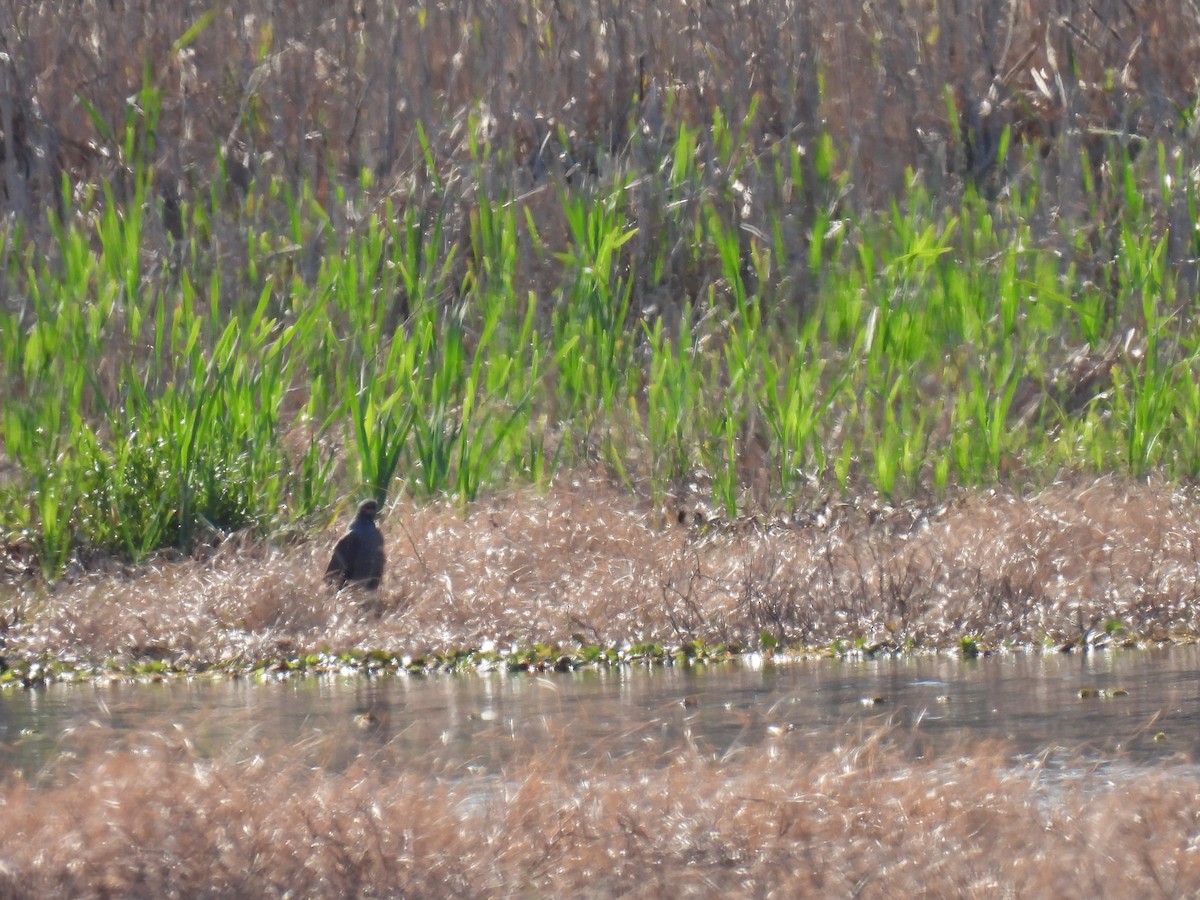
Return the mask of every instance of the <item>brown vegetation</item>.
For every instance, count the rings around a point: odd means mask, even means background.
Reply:
[[[204,10],[127,0],[121,3],[17,4],[3,28],[3,122],[8,203],[31,197],[17,188],[44,184],[52,195],[63,167],[89,177],[119,152],[84,106],[85,101],[108,125],[123,123],[146,76],[164,99],[154,147],[168,173],[202,176],[221,153],[237,168],[273,165],[297,178],[357,177],[361,167],[392,175],[421,158],[415,127],[422,123],[438,158],[452,159],[466,151],[469,115],[531,169],[559,164],[558,151],[574,151],[577,166],[626,146],[638,125],[654,139],[665,118],[699,119],[717,108],[736,125],[753,101],[761,105],[766,136],[810,138],[827,129],[844,147],[888,147],[886,158],[859,157],[863,183],[900,185],[904,166],[919,167],[934,150],[960,147],[975,176],[993,164],[1001,127],[1014,124],[1019,138],[1047,139],[1070,131],[1078,142],[1110,130],[1123,139],[1152,140],[1171,130],[1196,100],[1191,76],[1200,52],[1200,19],[1172,3],[1097,2],[1061,15],[1028,3],[988,0],[951,5],[927,3],[828,4],[812,8],[783,2],[673,5],[560,2],[396,4],[349,2],[329,7],[261,2],[218,9],[211,22],[181,47],[178,43]],[[948,122],[943,86],[951,87],[960,121]]]
[[[199,665],[359,648],[411,654],[479,646],[489,638],[499,645],[702,641],[756,645],[764,631],[783,644],[817,646],[853,638],[885,648],[948,646],[970,636],[984,646],[1141,640],[1194,640],[1200,633],[1200,498],[1180,487],[1110,479],[1057,485],[1027,499],[1004,490],[963,495],[937,506],[827,505],[793,520],[723,522],[693,508],[659,511],[600,479],[565,478],[546,496],[520,491],[463,508],[449,501],[421,507],[401,500],[382,516],[389,564],[378,593],[333,592],[320,577],[336,532],[292,548],[228,543],[209,558],[167,562],[136,571],[82,574],[49,588],[32,586],[8,591],[4,655],[135,662],[146,657]]]
[[[65,786],[40,791],[9,778],[0,799],[0,896],[426,897],[539,896],[861,896],[1114,897],[1191,895],[1200,885],[1200,858],[1195,849],[1200,780],[1192,770],[1166,770],[1113,780],[1101,771],[1056,775],[1035,764],[1013,767],[1000,753],[978,748],[972,756],[914,763],[883,734],[834,749],[797,747],[787,735],[719,762],[695,753],[662,757],[651,748],[632,758],[575,763],[552,750],[535,750],[496,780],[463,773],[414,771],[421,761],[389,758],[386,747],[338,774],[303,768],[284,758],[239,763],[202,758],[178,738],[156,739],[140,750],[97,755]]]
[[[261,2],[218,7],[210,22],[190,36],[201,8],[127,2],[16,3],[0,29],[0,204],[38,230],[41,209],[58,201],[63,173],[80,183],[109,182],[118,201],[129,195],[129,159],[120,134],[127,120],[150,127],[135,149],[158,173],[154,189],[164,217],[145,236],[165,249],[183,226],[179,207],[217,189],[244,193],[261,174],[281,178],[298,192],[307,182],[342,228],[335,191],[372,172],[380,194],[420,202],[435,177],[461,202],[465,230],[473,193],[510,182],[529,188],[549,174],[584,178],[621,160],[637,172],[667,166],[676,129],[711,125],[715,110],[737,131],[753,105],[756,111],[744,172],[720,172],[710,145],[698,160],[706,188],[726,193],[736,176],[750,225],[771,230],[759,213],[770,209],[797,248],[806,244],[816,206],[866,208],[905,189],[906,170],[916,171],[934,190],[970,181],[994,192],[1016,164],[999,158],[1003,130],[1053,156],[1046,177],[1063,218],[1087,217],[1081,182],[1099,177],[1102,157],[1162,139],[1191,159],[1187,135],[1197,106],[1193,74],[1200,62],[1200,16],[1173,3],[1106,0],[1055,12],[1024,2],[805,4],[774,2],[665,4],[554,2],[341,3],[332,6]],[[778,141],[795,141],[810,148],[822,134],[833,138],[844,183],[827,191],[812,152],[794,197],[781,197],[769,173],[756,171],[752,154]],[[638,206],[647,236],[661,226],[664,196],[647,196]],[[481,171],[469,156],[473,139],[492,147],[492,163]],[[696,273],[675,272],[676,288],[694,295]],[[535,202],[530,207],[544,235],[555,231]],[[143,107],[147,85],[161,101],[158,112]],[[1032,222],[1037,235],[1053,235],[1054,222]],[[232,233],[218,242],[228,254],[238,246]],[[320,248],[306,248],[304,269],[311,268]],[[1079,150],[1086,148],[1095,171],[1080,166]]]

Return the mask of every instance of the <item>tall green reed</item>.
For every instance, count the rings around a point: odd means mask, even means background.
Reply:
[[[1187,475],[1197,471],[1196,343],[1153,203],[1143,194],[1155,157],[1113,158],[1115,178],[1090,186],[1089,208],[1106,227],[1039,237],[1035,216],[1045,202],[1031,180],[991,199],[967,189],[952,205],[930,195],[914,177],[886,214],[825,208],[795,219],[796,178],[825,179],[812,196],[838,190],[830,142],[819,142],[815,167],[791,144],[754,149],[743,123],[679,129],[663,151],[661,172],[600,174],[523,194],[487,167],[500,164],[480,149],[471,193],[452,197],[453,177],[389,196],[367,174],[320,199],[314,187],[264,175],[239,196],[217,186],[185,202],[186,235],[170,260],[152,249],[155,167],[137,156],[153,147],[136,133],[154,118],[148,93],[115,136],[130,153],[130,180],[89,189],[65,183],[49,258],[20,245],[20,229],[5,230],[3,277],[23,291],[23,305],[0,308],[4,451],[17,472],[0,486],[5,531],[33,534],[45,573],[60,572],[73,553],[101,549],[137,559],[169,545],[185,549],[240,527],[285,528],[352,492],[472,498],[515,479],[546,485],[560,466],[601,463],[662,501],[683,483],[705,484],[721,513],[734,517],[754,501],[800,506],[811,492],[870,485],[886,496],[994,482],[1016,468],[1035,480],[1074,466]],[[1194,190],[1159,158],[1155,199],[1187,208]],[[1073,359],[1110,359],[1090,383],[1076,384]],[[1084,256],[1101,237],[1119,251],[1099,263]],[[431,144],[422,150],[430,174],[439,164]],[[647,184],[665,191],[665,204],[644,195]],[[797,245],[797,220],[812,226]]]

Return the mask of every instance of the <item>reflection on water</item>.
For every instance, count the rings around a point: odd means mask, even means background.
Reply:
[[[500,674],[291,679],[273,682],[204,680],[141,684],[57,685],[29,691],[0,693],[0,769],[35,776],[52,770],[58,775],[81,755],[136,745],[159,733],[191,744],[199,754],[246,760],[285,751],[312,765],[338,769],[381,747],[407,768],[495,773],[538,748],[553,747],[578,759],[620,757],[645,748],[671,754],[686,746],[719,758],[777,738],[820,754],[880,726],[891,725],[916,755],[938,756],[984,740],[999,739],[1018,753],[1147,764],[1195,758],[1200,745],[1200,648],[1075,655],[1020,654],[976,661],[921,656],[847,661],[814,660],[780,665],[729,664],[691,667],[590,670],[566,674]]]

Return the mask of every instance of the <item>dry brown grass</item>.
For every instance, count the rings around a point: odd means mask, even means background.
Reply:
[[[1105,0],[1054,11],[1016,0],[976,0],[952,5],[885,0],[871,4],[711,3],[522,2],[344,3],[330,7],[268,1],[218,6],[216,17],[189,47],[172,49],[203,10],[135,1],[55,3],[13,2],[0,27],[0,130],[8,149],[0,154],[1,205],[28,219],[55,200],[63,171],[87,182],[121,171],[119,139],[104,134],[85,111],[85,100],[115,132],[133,111],[146,66],[163,102],[149,161],[160,173],[161,196],[204,197],[226,157],[231,183],[242,189],[258,174],[272,173],[297,186],[307,179],[326,200],[333,182],[353,183],[364,168],[384,179],[384,189],[406,197],[429,177],[415,127],[424,124],[440,175],[468,200],[478,181],[466,157],[472,130],[502,152],[484,180],[530,182],[549,171],[591,172],[623,154],[635,170],[652,171],[661,163],[679,121],[703,125],[717,108],[736,126],[755,102],[759,104],[751,148],[829,133],[840,148],[839,166],[849,176],[843,201],[856,208],[903,190],[906,167],[916,170],[935,188],[967,179],[995,186],[1000,131],[1010,125],[1017,140],[1043,144],[1064,216],[1082,212],[1077,150],[1087,146],[1095,163],[1105,145],[1140,149],[1143,140],[1168,140],[1191,158],[1184,129],[1197,100],[1193,75],[1200,60],[1200,15],[1189,4]],[[749,165],[739,176],[764,208],[791,210],[787,226],[802,244],[813,204],[835,202],[811,182],[789,200]],[[653,198],[642,212],[655,227]],[[955,113],[947,113],[945,88],[953,95]]]
[[[797,747],[786,737],[720,762],[691,753],[663,758],[653,750],[619,761],[591,760],[583,767],[552,749],[535,750],[496,780],[456,772],[433,778],[382,750],[338,774],[304,768],[284,758],[243,762],[203,759],[177,740],[154,740],[140,750],[97,755],[65,786],[40,791],[9,778],[0,797],[0,892],[3,896],[422,897],[471,896],[697,896],[1176,897],[1199,889],[1200,780],[1193,770],[1165,770],[1116,779],[1086,769],[1063,779],[1032,765],[1013,768],[995,748],[934,762],[913,762],[883,734],[830,750]]]
[[[125,661],[156,657],[190,665],[268,659],[311,650],[381,649],[410,654],[496,644],[708,641],[754,645],[764,630],[788,644],[820,645],[855,638],[887,647],[946,646],[973,635],[984,645],[1105,642],[1105,625],[1118,621],[1126,634],[1146,641],[1193,640],[1200,634],[1200,497],[1177,486],[1106,479],[1059,484],[1028,498],[1002,490],[963,495],[939,506],[873,507],[829,504],[796,521],[681,524],[603,479],[564,478],[546,495],[518,491],[464,508],[449,502],[418,506],[401,500],[382,517],[389,561],[379,594],[333,593],[320,577],[340,525],[309,543],[287,548],[230,544],[208,559],[165,562],[132,574],[90,574],[51,587],[6,588],[4,656]]]

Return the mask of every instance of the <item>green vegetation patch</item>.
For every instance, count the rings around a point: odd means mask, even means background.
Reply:
[[[919,69],[932,154],[867,152],[840,110],[841,71],[825,12],[743,35],[749,59],[774,59],[787,76],[746,87],[713,49],[732,22],[705,22],[711,44],[690,45],[667,13],[630,12],[648,33],[674,35],[681,76],[655,70],[660,61],[594,42],[625,23],[595,23],[534,4],[543,35],[531,58],[572,66],[554,47],[564,38],[612,68],[611,92],[570,128],[544,116],[501,128],[489,103],[492,68],[470,68],[452,109],[407,92],[430,73],[373,72],[372,41],[406,33],[383,12],[378,31],[342,23],[351,43],[316,56],[342,92],[295,142],[264,98],[307,44],[283,42],[288,22],[239,23],[214,10],[191,23],[165,17],[147,47],[124,46],[124,69],[98,88],[58,68],[96,152],[23,183],[28,202],[0,223],[0,527],[6,547],[54,579],[72,561],[107,555],[137,561],[164,547],[189,551],[244,528],[271,535],[326,525],[329,509],[348,494],[475,497],[515,483],[543,487],[568,468],[597,467],[663,505],[697,491],[722,515],[799,509],[830,493],[904,497],[1000,483],[1038,487],[1064,471],[1192,478],[1200,468],[1200,357],[1194,297],[1196,165],[1188,138],[1195,98],[1174,98],[1175,126],[1161,127],[1130,111],[1124,131],[1052,110],[1047,74],[999,60],[989,70],[1017,72],[1030,89],[974,99],[951,70],[950,33],[978,36],[974,18],[947,29],[933,7],[900,11],[934,68]],[[1068,74],[1096,120],[1136,94],[1104,64],[1117,28],[1106,23]],[[222,76],[237,104],[213,101],[221,146],[198,149],[195,113],[177,86],[191,78],[220,94],[214,41],[242,48],[250,77]],[[358,145],[330,137],[356,95],[368,134]],[[361,106],[376,83],[408,96],[379,120]],[[449,34],[424,8],[397,13],[435,45]],[[14,32],[14,67],[41,58],[44,34]],[[500,8],[483,4],[466,40],[511,26]],[[359,153],[382,138],[407,150],[367,166]],[[795,53],[755,45],[771,32],[796,42]],[[891,83],[891,56],[869,52],[881,83]],[[1013,13],[1010,37],[1046,31]],[[13,131],[31,168],[37,136]],[[787,12],[765,4],[764,22]]]

